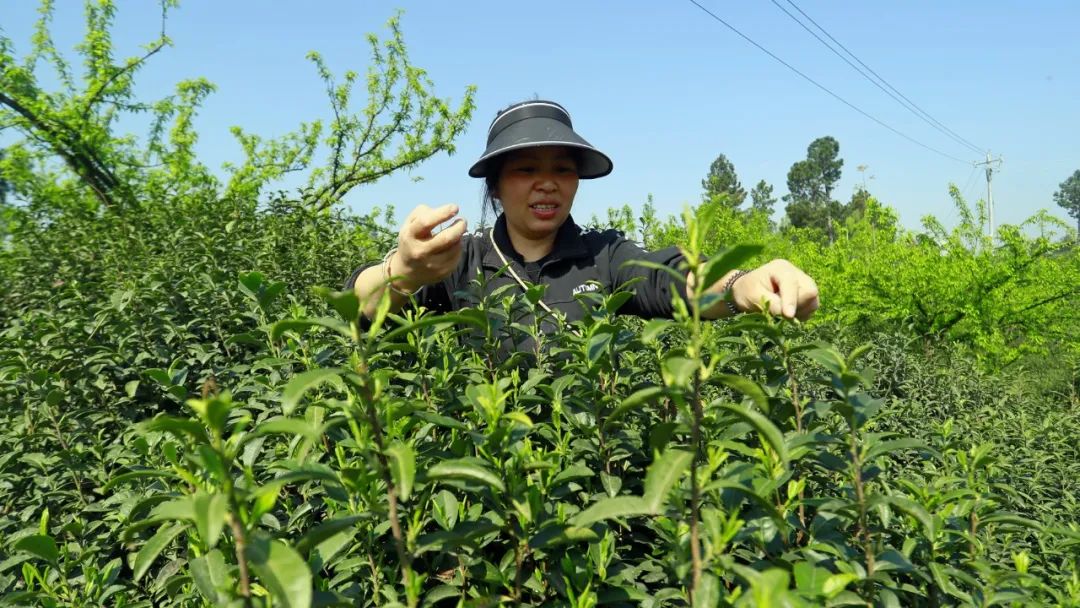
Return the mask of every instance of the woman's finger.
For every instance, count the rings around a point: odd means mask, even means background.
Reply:
[[[742,310],[768,312],[774,315],[779,315],[781,310],[781,297],[775,293],[771,275],[767,270],[759,269],[743,279],[736,282],[734,287],[737,304]]]
[[[820,306],[819,296],[815,294],[813,297],[808,299],[800,305],[797,317],[799,320],[804,321],[808,320]]]
[[[426,245],[425,248],[428,254],[437,254],[460,244],[461,240],[467,229],[467,221],[463,218],[458,218],[450,225],[431,238]]]
[[[440,224],[454,217],[458,212],[458,206],[454,204],[449,204],[436,208],[419,208],[414,212],[415,214],[409,227],[411,236],[419,240],[427,240],[432,238],[432,230]]]
[[[797,317],[801,320],[807,320],[820,306],[818,286],[808,275],[803,274],[800,281]]]
[[[794,318],[796,314],[799,300],[799,280],[798,275],[800,271],[792,269],[781,269],[773,274],[773,281],[777,286],[780,298],[781,308],[780,314],[788,318]]]

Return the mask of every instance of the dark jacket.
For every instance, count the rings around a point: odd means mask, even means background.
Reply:
[[[492,229],[464,235],[462,259],[456,271],[442,281],[422,288],[416,295],[417,304],[438,312],[449,312],[468,306],[467,294],[482,273],[486,281],[486,294],[517,281],[508,273],[499,271],[504,266],[492,243],[492,238],[521,278],[527,282],[547,284],[543,300],[548,306],[565,314],[568,322],[582,319],[587,311],[575,295],[587,291],[613,292],[615,288],[635,278],[642,279],[631,288],[634,294],[618,312],[646,318],[671,317],[673,313],[671,297],[673,289],[685,302],[684,285],[663,271],[625,263],[634,260],[646,260],[677,269],[683,258],[676,246],[649,252],[612,229],[602,231],[581,229],[570,217],[559,229],[552,252],[542,260],[529,264],[514,250],[507,231],[505,217],[501,214]],[[346,288],[350,290],[359,274],[375,262],[359,267],[347,281]]]

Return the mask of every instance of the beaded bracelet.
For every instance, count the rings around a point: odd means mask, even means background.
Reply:
[[[398,288],[394,285],[390,272],[390,261],[394,253],[398,251],[398,247],[393,247],[386,255],[383,260],[383,266],[386,285],[391,291],[405,297],[410,297],[416,294],[423,286],[419,287],[411,292],[405,291]]]
[[[729,278],[724,287],[724,292],[727,297],[733,297],[732,289],[735,282],[742,277],[750,273],[749,271],[743,270],[736,270],[733,275]],[[725,299],[724,301],[731,316],[736,316],[741,312],[736,306],[734,302],[730,299]]]

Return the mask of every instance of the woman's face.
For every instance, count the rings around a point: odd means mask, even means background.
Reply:
[[[579,181],[576,159],[569,148],[558,146],[545,146],[510,152],[500,171],[497,188],[497,197],[501,203],[507,220],[508,229],[521,236],[531,239],[543,239],[553,235],[569,216]]]

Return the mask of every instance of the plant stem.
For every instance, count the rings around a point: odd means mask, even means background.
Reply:
[[[522,601],[521,593],[522,585],[522,567],[525,560],[525,551],[523,551],[523,543],[519,542],[515,548],[515,591],[514,596],[516,601],[520,604]],[[525,549],[527,550],[527,545],[525,545]]]
[[[58,440],[64,452],[71,454],[69,445],[65,439],[58,422],[51,408],[46,408],[46,411],[51,421]],[[81,488],[82,482],[74,467],[70,467],[69,472],[74,483],[79,500],[84,508],[88,505]]]
[[[976,556],[976,549],[975,542],[979,521],[978,515],[975,509],[979,505],[977,503],[973,508],[969,518],[970,521],[969,526],[970,539],[969,540],[969,554],[974,560]]]
[[[368,551],[368,562],[372,575],[372,594],[373,598],[379,598],[380,586],[379,582],[380,574],[372,554]]]
[[[783,346],[783,350],[789,385],[792,396],[792,402],[795,413],[796,432],[801,435],[803,431],[803,409],[799,392],[799,386],[794,371],[794,367],[788,349],[786,342]],[[799,491],[799,499],[798,516],[801,527],[797,532],[796,537],[796,544],[801,544],[804,539],[804,532],[807,528],[805,506],[804,502],[805,496],[805,488]]]
[[[244,601],[245,608],[251,608],[250,581],[250,577],[247,563],[245,555],[246,541],[246,537],[244,529],[235,512],[235,501],[231,500],[231,489],[230,492],[230,502],[232,502],[233,513],[228,514],[228,521],[234,537],[235,553],[239,568],[240,582],[240,594]]]
[[[600,457],[603,462],[604,471],[607,475],[611,475],[611,461],[607,454],[607,449],[603,430],[605,421],[604,414],[604,407],[605,399],[597,399],[597,421],[596,425],[598,444],[598,449]],[[600,392],[609,394],[613,391],[608,390],[608,384],[607,377],[602,373],[600,373]]]
[[[397,553],[403,576],[403,583],[408,584],[412,579],[411,562],[406,548],[398,513],[398,493],[392,477],[385,453],[385,440],[370,387],[365,382],[361,396],[366,405],[367,418],[372,430],[376,445],[376,457],[379,464],[380,474],[387,488],[386,494],[388,501],[388,515]]]
[[[214,447],[222,461],[225,472],[222,489],[229,502],[229,512],[226,517],[233,535],[235,552],[240,576],[240,594],[244,601],[245,608],[251,608],[250,576],[245,554],[246,546],[246,532],[240,517],[239,503],[234,491],[234,482],[231,476],[232,461],[228,455],[221,435],[215,431],[214,435]],[[204,384],[203,391],[204,399],[210,392],[209,387]]]
[[[867,524],[865,494],[864,482],[862,477],[861,460],[858,452],[857,433],[853,423],[851,427],[850,451],[853,467],[853,478],[858,508],[858,527],[857,536],[862,538],[868,583],[875,571],[875,560],[871,537]]]
[[[698,460],[701,449],[701,422],[703,415],[700,399],[700,377],[694,376],[694,392],[692,402],[693,414],[692,431],[693,456],[690,466],[691,494],[691,516],[690,520],[692,575],[692,583],[691,602],[692,604],[701,583],[702,575],[702,560],[700,542],[699,519],[701,496],[698,484]]]

